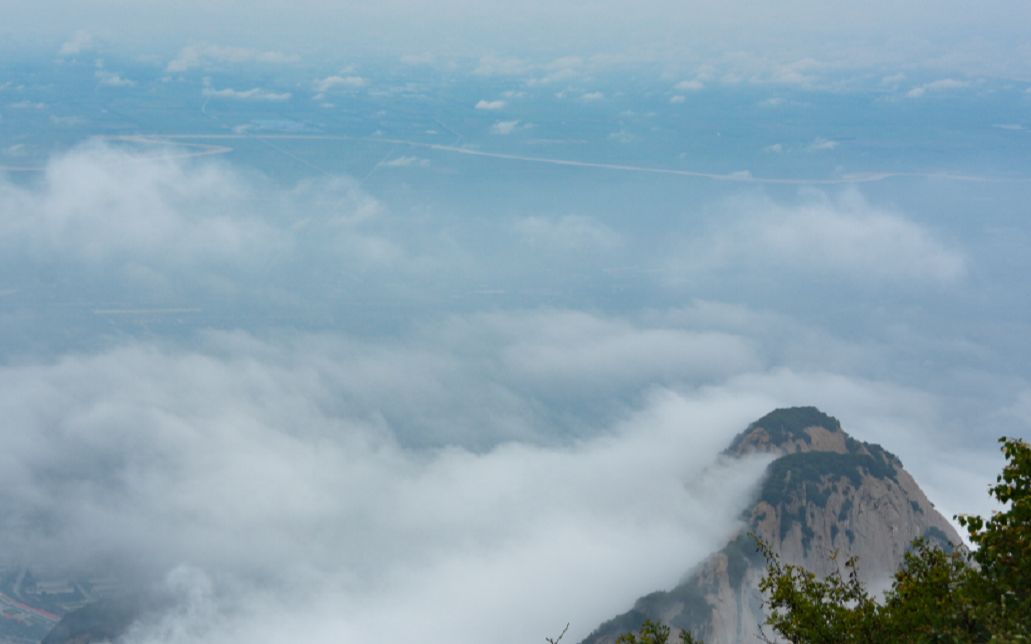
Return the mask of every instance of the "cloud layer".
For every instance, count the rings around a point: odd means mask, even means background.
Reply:
[[[409,337],[379,340],[318,335],[260,338],[244,333],[208,333],[187,348],[175,344],[130,343],[105,351],[0,368],[0,409],[8,419],[1,500],[4,551],[53,566],[86,569],[100,561],[174,596],[173,607],[136,625],[129,642],[276,642],[299,630],[314,642],[350,640],[523,642],[572,621],[571,636],[579,637],[646,591],[669,586],[731,531],[763,467],[763,461],[721,462],[716,455],[749,420],[778,405],[812,401],[853,421],[861,437],[873,426],[899,446],[924,440],[919,428],[935,416],[934,403],[915,391],[832,374],[762,367],[742,336],[701,331],[703,319],[717,312],[698,309],[664,327],[564,312],[457,317]],[[609,406],[574,438],[559,439],[556,428],[593,417],[578,411],[598,393],[626,403]]]
[[[909,359],[982,349],[869,324],[847,339],[798,314],[788,294],[831,277],[836,298],[851,298],[871,287],[908,293],[963,284],[970,276],[968,256],[926,223],[853,192],[717,198],[658,243],[650,227],[594,210],[420,218],[418,212],[399,212],[354,178],[330,175],[284,183],[207,156],[210,145],[173,147],[125,139],[91,144],[52,158],[39,178],[0,181],[0,248],[4,250],[5,362],[1,365],[0,546],[9,555],[58,567],[87,568],[101,563],[175,596],[171,609],[137,623],[128,642],[278,642],[303,633],[309,641],[524,642],[554,634],[568,621],[575,640],[646,592],[668,586],[730,533],[762,470],[762,462],[724,463],[717,453],[751,420],[780,405],[815,404],[838,416],[859,439],[883,441],[903,458],[945,511],[980,510],[977,485],[995,463],[967,451],[957,460],[956,442],[985,436],[954,419],[956,382],[943,382],[935,365],[912,371]],[[988,374],[966,394],[980,397],[963,420],[1002,400],[996,427],[1026,427],[1027,384],[1004,374]],[[662,306],[576,306],[551,293],[598,285],[661,294]],[[723,291],[726,299],[757,280],[788,301],[781,312],[697,298],[690,289]],[[448,159],[400,156],[394,147],[379,165],[397,177],[438,170]],[[200,310],[210,316],[184,328],[158,326],[148,307]],[[339,321],[360,313],[372,320],[364,332]],[[40,336],[45,348],[26,354],[20,338]],[[499,291],[535,294],[494,305]],[[71,351],[61,343],[78,332],[88,337]],[[88,324],[68,313],[86,305]]]
[[[555,389],[552,378],[574,382],[598,368],[597,359],[545,346],[535,353],[514,339],[507,344],[518,355],[567,365],[562,375],[521,367],[491,375],[446,342],[459,340],[446,329],[436,343],[381,348],[323,336],[268,343],[242,334],[213,334],[196,350],[136,344],[93,355],[69,355],[53,363],[0,369],[2,408],[19,431],[4,435],[4,551],[50,565],[86,568],[104,560],[153,582],[189,570],[190,592],[209,587],[208,613],[187,617],[173,613],[183,637],[171,636],[158,624],[142,624],[133,641],[230,641],[242,630],[250,641],[275,641],[304,619],[312,641],[368,640],[374,634],[400,641],[420,633],[423,641],[475,641],[524,642],[562,620],[576,621],[578,634],[656,584],[667,584],[727,534],[762,464],[713,464],[746,412],[659,389],[580,441],[549,446],[504,441],[511,419],[543,434],[534,399],[519,389]],[[457,431],[484,433],[496,445],[484,451],[465,450]],[[409,432],[422,432],[417,441],[449,439],[436,449],[406,447]]]

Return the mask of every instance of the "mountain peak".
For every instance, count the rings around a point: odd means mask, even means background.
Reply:
[[[750,508],[743,511],[743,527],[730,536],[726,546],[699,564],[674,589],[654,592],[638,600],[633,609],[606,622],[586,639],[585,644],[614,644],[621,633],[637,629],[645,619],[659,621],[678,631],[686,631],[715,644],[765,640],[761,629],[766,617],[760,581],[766,571],[765,561],[755,547],[753,534],[767,544],[786,564],[800,565],[822,576],[838,571],[836,551],[859,557],[859,575],[864,584],[879,584],[890,579],[917,537],[932,539],[947,548],[962,541],[953,528],[935,509],[897,457],[877,444],[859,441],[846,434],[838,420],[811,406],[777,409],[750,424],[724,452],[732,458],[754,453],[774,454]]]
[[[758,452],[781,454],[816,451],[848,453],[861,449],[860,445],[844,432],[838,419],[823,412],[812,406],[802,406],[776,409],[750,424],[744,431],[738,434],[727,449],[725,453],[736,456]]]

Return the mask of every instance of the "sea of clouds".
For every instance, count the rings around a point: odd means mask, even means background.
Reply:
[[[131,627],[126,642],[404,642],[528,642],[556,635],[568,621],[573,642],[647,592],[671,586],[732,533],[761,476],[765,460],[727,461],[719,453],[750,421],[780,405],[817,404],[862,439],[881,441],[904,457],[925,456],[913,469],[932,494],[973,489],[945,501],[946,512],[975,499],[995,460],[952,450],[945,396],[883,373],[897,347],[869,338],[844,337],[795,317],[734,303],[670,297],[668,306],[619,311],[565,305],[441,306],[438,298],[500,274],[515,288],[517,259],[528,246],[589,272],[629,257],[672,294],[683,280],[730,280],[741,272],[776,273],[784,283],[802,283],[813,271],[848,284],[939,290],[966,279],[970,260],[962,249],[896,209],[872,205],[857,191],[803,193],[786,205],[753,192],[721,202],[722,224],[684,237],[684,252],[654,258],[634,245],[633,232],[582,214],[532,215],[495,223],[516,249],[500,260],[461,237],[393,211],[352,178],[326,177],[285,186],[223,160],[189,157],[190,149],[128,149],[93,143],[53,157],[38,178],[0,181],[0,240],[6,271],[4,326],[28,335],[50,300],[88,291],[94,309],[117,303],[146,307],[213,306],[272,309],[282,315],[232,318],[167,334],[90,328],[87,338],[37,337],[33,351],[7,346],[0,370],[0,548],[12,558],[52,570],[89,571],[101,567],[173,600]],[[330,311],[393,301],[410,303],[411,319],[378,332],[291,326],[288,312],[336,297]],[[1009,416],[1017,419],[1028,396],[1016,388]],[[43,288],[34,275],[58,275]]]

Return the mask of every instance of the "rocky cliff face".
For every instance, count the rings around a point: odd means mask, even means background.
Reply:
[[[758,452],[778,455],[769,466],[755,503],[745,512],[746,527],[723,548],[699,565],[676,588],[642,597],[632,610],[602,625],[585,642],[592,644],[609,644],[621,633],[637,629],[645,619],[659,620],[678,630],[687,630],[709,643],[761,642],[765,617],[758,584],[766,569],[749,533],[754,533],[764,539],[785,563],[798,564],[825,576],[851,555],[859,556],[859,575],[871,590],[887,588],[911,541],[920,536],[947,544],[960,543],[959,535],[937,511],[894,455],[877,445],[857,441],[844,432],[837,420],[810,406],[776,410],[753,423],[733,440],[726,453],[732,457]],[[774,639],[767,628],[766,637]]]

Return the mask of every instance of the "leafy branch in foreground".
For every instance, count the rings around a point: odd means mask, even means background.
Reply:
[[[858,579],[856,558],[851,558],[844,563],[845,574],[838,572],[822,579],[803,567],[783,564],[768,545],[759,540],[759,549],[767,559],[767,573],[760,583],[770,614],[767,621],[781,636],[793,642],[1031,642],[1031,446],[1024,440],[1004,438],[999,440],[1007,463],[989,493],[1005,507],[987,520],[977,516],[957,516],[976,549],[972,553],[958,547],[947,552],[921,538],[913,542],[881,603],[872,598]]]

